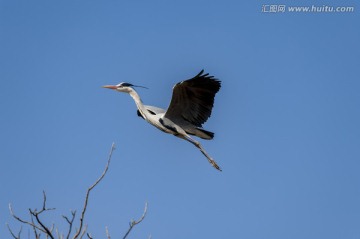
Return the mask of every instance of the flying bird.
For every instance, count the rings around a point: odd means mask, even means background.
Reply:
[[[116,85],[106,85],[102,87],[126,93],[127,93],[133,98],[137,107],[137,114],[152,125],[166,133],[172,134],[193,144],[199,149],[213,167],[221,171],[221,169],[218,165],[209,155],[204,149],[201,144],[189,135],[193,135],[203,139],[210,140],[214,138],[214,133],[206,130],[201,127],[207,121],[211,114],[214,103],[214,99],[221,86],[221,81],[208,74],[204,74],[204,70],[197,74],[197,75],[190,79],[179,82],[173,88],[172,98],[169,106],[167,110],[152,106],[144,105],[139,95],[134,89],[134,87],[145,87],[123,82]]]

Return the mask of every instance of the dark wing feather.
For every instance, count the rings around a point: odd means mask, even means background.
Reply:
[[[208,74],[202,74],[205,72],[203,70],[193,78],[177,83],[173,88],[173,93],[171,101],[166,113],[165,112],[165,116],[171,120],[176,123],[177,122],[185,120],[189,122],[198,127],[201,127],[203,123],[205,123],[210,116],[213,107],[215,94],[218,92],[221,86],[221,82]]]

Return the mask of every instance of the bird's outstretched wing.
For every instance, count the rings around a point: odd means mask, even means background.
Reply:
[[[215,94],[218,92],[221,86],[221,82],[208,74],[202,74],[205,72],[203,70],[193,78],[177,83],[173,88],[173,93],[171,101],[169,106],[164,116],[164,117],[168,118],[174,122],[177,122],[185,120],[189,122],[198,127],[201,127],[203,123],[205,123],[210,116],[213,107]]]

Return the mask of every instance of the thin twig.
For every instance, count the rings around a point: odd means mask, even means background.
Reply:
[[[43,205],[42,210],[45,211],[46,209],[46,201],[47,199],[45,191],[43,189]],[[43,211],[39,212],[40,213]]]
[[[58,230],[58,228],[55,229],[56,233],[58,239],[63,239],[63,237]]]
[[[51,228],[50,229],[51,234],[52,233],[55,227],[55,224],[53,223]]]
[[[44,190],[43,192],[43,205],[41,210],[39,211],[36,210],[38,209],[33,210],[29,209],[30,214],[35,217],[35,218],[37,222],[45,232],[46,234],[46,238],[51,237],[49,238],[54,239],[54,237],[52,234],[52,232],[54,228],[54,223],[49,230],[48,226],[47,228],[45,225],[40,219],[39,216],[40,214],[46,211],[53,210],[56,208],[46,208],[46,194]]]
[[[40,238],[40,234],[38,234],[37,229],[35,226],[32,226],[35,236],[36,239]],[[33,217],[34,216],[30,213],[29,212],[32,224],[34,224],[35,225]]]
[[[52,229],[47,228],[40,219],[39,216],[40,213],[44,211],[45,210],[41,210],[40,212],[33,211],[30,209],[29,208],[30,213],[34,216],[36,220],[42,228],[44,230],[45,230],[46,235],[50,236],[51,239],[54,239],[54,236],[53,236],[51,231]]]
[[[111,239],[111,237],[109,232],[108,227],[105,227],[107,239]]]
[[[9,204],[9,209],[10,213],[13,217],[14,218],[20,222],[24,224],[26,224],[32,226],[32,227],[37,229],[45,233],[47,232],[38,226],[34,224],[36,223],[26,221],[22,219],[15,215],[12,209],[11,204]]]
[[[146,201],[144,211],[142,216],[141,217],[141,218],[136,221],[137,220],[131,220],[130,224],[129,222],[129,226],[130,226],[128,230],[124,236],[123,239],[125,239],[129,234],[135,225],[136,225],[142,222],[144,219],[146,215],[148,206],[148,204]]]
[[[83,231],[80,236],[80,239],[82,239],[86,232],[88,227],[88,225],[85,225]]]
[[[106,166],[101,176],[97,179],[95,183],[88,188],[86,195],[83,209],[81,215],[80,220],[80,224],[79,228],[73,238],[74,239],[78,238],[79,236],[82,232],[84,218],[88,203],[89,197],[91,191],[104,177],[108,170],[112,155],[112,154],[115,149],[115,144],[113,143],[111,148]]]
[[[70,219],[66,216],[63,215],[63,218],[68,222],[69,226],[68,232],[66,238],[67,239],[69,239],[72,229],[74,220],[75,219],[76,211],[71,211],[71,215],[72,215],[71,219]]]
[[[10,233],[13,237],[15,239],[20,239],[21,237],[22,230],[22,226],[21,226],[17,236],[14,234],[10,227],[8,223],[6,223],[6,225]]]

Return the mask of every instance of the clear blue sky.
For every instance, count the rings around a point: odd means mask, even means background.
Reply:
[[[145,201],[149,203],[148,217],[133,231],[131,238],[178,238],[315,239],[360,238],[360,77],[360,9],[357,1],[213,1],[96,1],[0,0],[0,15],[0,238],[10,238],[4,222],[18,230],[19,225],[9,217],[8,202],[12,203],[16,214],[26,218],[28,208],[41,207],[43,189],[47,192],[49,207],[57,207],[43,219],[57,224],[64,230],[62,214],[69,214],[70,209],[81,209],[86,190],[103,171],[112,142],[117,145],[108,174],[91,196],[86,219],[91,233],[95,238],[104,238],[106,225],[114,239],[120,237],[128,229],[128,221],[141,215]],[[146,86],[151,89],[137,89],[144,103],[166,108],[171,97],[171,88],[177,82],[191,77],[203,69],[222,80],[222,87],[216,98],[212,116],[203,128],[216,132],[214,140],[201,143],[223,168],[223,173],[214,170],[203,156],[193,145],[158,130],[136,116],[135,104],[129,96],[101,88],[105,84],[115,84],[123,81]],[[261,13],[262,5],[281,4],[300,6],[322,5],[355,7],[354,13]],[[29,231],[24,229],[24,239]]]

